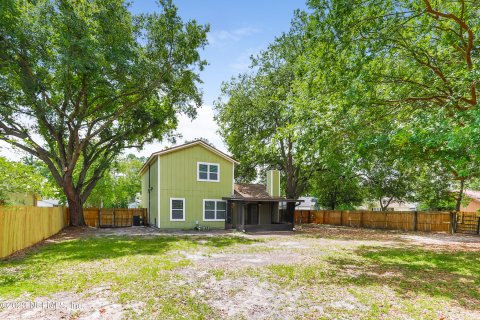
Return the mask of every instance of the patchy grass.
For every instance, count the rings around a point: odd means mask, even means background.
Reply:
[[[140,319],[160,318],[165,319],[265,318],[366,319],[476,319],[480,318],[480,243],[473,238],[468,238],[468,250],[452,250],[453,245],[464,240],[446,235],[435,235],[436,247],[427,246],[429,235],[422,235],[419,243],[413,241],[410,234],[379,232],[325,228],[301,233],[269,237],[224,235],[206,236],[93,236],[47,244],[21,258],[0,262],[0,301],[24,301],[46,296],[54,298],[61,294],[75,297],[82,301],[105,298],[113,308],[121,308],[121,312],[113,317]],[[74,310],[69,316],[89,316],[87,311]],[[0,308],[0,318],[17,315],[11,310],[5,315]]]
[[[77,293],[85,293],[88,297],[90,289],[101,286],[108,286],[121,304],[127,304],[138,299],[145,303],[144,314],[156,314],[160,317],[167,316],[171,318],[189,318],[193,315],[200,316],[212,313],[207,305],[191,299],[188,293],[188,286],[176,285],[180,277],[174,273],[175,269],[189,266],[192,262],[175,253],[180,250],[184,252],[196,252],[201,248],[213,252],[218,251],[230,246],[246,245],[256,241],[238,237],[159,237],[146,237],[111,236],[109,237],[89,237],[46,245],[36,252],[31,252],[21,259],[0,262],[0,298],[9,299],[27,296],[31,299],[40,296],[49,296],[55,293],[67,291]]]

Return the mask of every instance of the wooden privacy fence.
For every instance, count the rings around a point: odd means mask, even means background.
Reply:
[[[456,232],[472,234],[476,234],[480,235],[480,213],[474,212],[460,212],[456,215],[456,219],[454,221],[454,228]]]
[[[304,223],[324,224],[365,228],[412,231],[433,231],[431,232],[451,231],[452,222],[455,218],[451,212],[426,212],[404,211],[349,211],[327,210],[322,210],[318,211],[295,211],[295,223],[299,224]]]
[[[57,233],[67,225],[66,214],[66,209],[63,207],[56,207],[46,208],[27,206],[18,206],[10,207],[0,207],[0,258],[5,257],[17,251],[33,245],[38,242],[43,240]]]
[[[130,209],[122,208],[107,209],[103,208],[84,208],[84,216],[85,222],[87,226],[96,227],[128,227],[134,225],[134,216],[139,216],[143,222],[146,222],[147,212],[145,208]]]

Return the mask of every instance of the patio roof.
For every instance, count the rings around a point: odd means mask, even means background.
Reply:
[[[304,200],[292,199],[288,199],[284,197],[274,197],[270,196],[266,190],[266,186],[262,184],[234,184],[234,195],[231,197],[224,197],[223,200],[240,201],[245,201],[268,202],[301,202]]]

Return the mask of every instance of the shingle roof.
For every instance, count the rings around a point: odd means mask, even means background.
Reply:
[[[283,197],[274,197],[270,196],[266,190],[266,186],[262,184],[234,184],[234,197],[237,198],[246,198],[269,199],[280,199]]]

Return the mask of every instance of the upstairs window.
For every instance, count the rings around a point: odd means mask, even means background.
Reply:
[[[227,209],[226,201],[221,200],[209,199],[205,199],[204,202],[204,221],[224,221],[226,217],[226,207]]]
[[[197,180],[200,181],[212,181],[217,182],[221,179],[219,179],[220,172],[219,168],[219,164],[215,163],[210,163],[198,162],[197,165]]]

